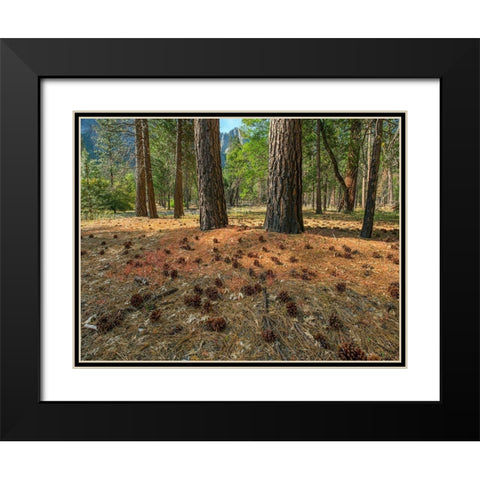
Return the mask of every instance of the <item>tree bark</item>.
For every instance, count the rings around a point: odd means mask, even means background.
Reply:
[[[328,188],[327,181],[326,179],[324,183],[323,200],[323,211],[326,212],[327,208],[327,192]]]
[[[390,165],[387,169],[388,192],[388,204],[391,205],[393,204],[393,200],[394,196],[393,193],[393,185],[392,170]]]
[[[271,119],[269,133],[269,165],[267,210],[264,225],[265,230],[286,233],[299,233],[304,231],[302,208],[302,124],[300,119]]]
[[[363,195],[362,200],[362,208],[365,208],[366,204],[366,192],[368,187],[369,173],[371,162],[371,125],[368,126],[367,141],[367,158],[365,174],[365,183]]]
[[[355,200],[357,184],[360,144],[361,120],[355,119],[350,121],[350,136],[345,179],[346,190],[345,191],[345,211],[349,213],[353,212],[355,205]]]
[[[376,125],[375,137],[374,142],[370,167],[369,173],[368,190],[365,210],[363,224],[360,236],[363,238],[371,238],[373,229],[377,189],[381,150],[383,130],[383,119],[378,119]]]
[[[145,161],[142,121],[141,119],[135,119],[136,159],[136,202],[135,204],[136,216],[147,216],[146,193]]]
[[[176,148],[176,171],[175,184],[174,207],[174,218],[181,218],[184,214],[183,204],[182,171],[182,120],[178,118],[177,123]]]
[[[157,210],[156,207],[152,173],[151,169],[150,150],[149,138],[148,119],[142,119],[142,126],[143,136],[144,150],[145,168],[146,186],[147,194],[148,214],[150,218],[158,218]]]
[[[221,165],[220,146],[219,119],[194,119],[194,128],[195,150],[197,162],[198,192],[199,199],[200,225],[201,230],[207,230],[226,227],[228,222]]]
[[[320,120],[317,120],[316,143],[316,205],[315,214],[322,214],[322,206],[321,185],[321,163],[320,140],[321,133],[320,128]]]

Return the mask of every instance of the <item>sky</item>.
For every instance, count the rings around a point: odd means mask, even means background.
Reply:
[[[241,123],[242,123],[242,119],[238,118],[224,118],[220,119],[220,131],[223,132],[228,132],[234,128],[236,127],[240,127]]]

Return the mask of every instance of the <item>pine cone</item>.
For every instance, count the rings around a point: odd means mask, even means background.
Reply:
[[[218,332],[224,330],[226,326],[226,322],[223,317],[219,317],[217,318],[213,318],[208,320],[207,322],[207,326],[210,330]]]
[[[339,357],[343,360],[367,360],[366,354],[363,350],[356,345],[353,341],[343,343],[343,344],[338,347],[338,351]]]
[[[320,332],[319,332],[314,335],[314,339],[319,342],[324,349],[328,349],[330,348],[329,343],[327,337]]]
[[[284,290],[280,292],[277,298],[281,301],[281,302],[286,303],[291,301],[291,298],[287,291]]]
[[[338,318],[338,316],[335,312],[331,314],[328,321],[328,324],[330,328],[338,330],[342,329],[343,325],[342,321]]]
[[[134,294],[131,298],[130,301],[131,305],[136,308],[140,308],[142,305],[144,300],[142,296],[138,294]]]
[[[211,300],[216,300],[220,297],[219,296],[217,288],[213,287],[207,287],[205,291],[206,296]]]
[[[190,306],[195,308],[199,308],[201,305],[201,297],[197,294],[193,295],[189,295],[185,296],[184,301],[184,303],[188,306]]]
[[[97,330],[101,333],[105,333],[120,325],[120,324],[123,319],[123,311],[119,310],[113,314],[105,314],[98,320],[97,325]]]
[[[269,343],[274,341],[276,337],[272,330],[268,329],[264,329],[262,333],[262,337],[265,342],[269,342]]]
[[[255,294],[255,290],[253,286],[249,285],[245,285],[241,287],[241,293],[247,296],[250,296]]]
[[[161,310],[156,309],[158,310],[153,310],[150,315],[150,320],[152,323],[159,322],[161,319]]]
[[[399,297],[400,292],[399,288],[399,284],[398,282],[394,282],[389,285],[388,290],[389,294],[394,298],[398,299]]]
[[[286,306],[287,312],[290,317],[294,317],[297,315],[298,311],[297,306],[295,302],[290,302],[286,304]]]

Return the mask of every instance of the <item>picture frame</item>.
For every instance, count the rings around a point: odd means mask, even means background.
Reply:
[[[88,40],[84,39],[34,40],[2,40],[0,45],[1,65],[1,228],[2,289],[1,294],[1,437],[5,440],[478,440],[480,423],[479,381],[478,260],[479,52],[479,40],[281,40],[232,39],[226,40]],[[440,401],[411,402],[379,401],[344,402],[253,401],[79,402],[41,401],[41,268],[49,268],[41,261],[40,142],[41,107],[40,81],[45,78],[207,78],[226,79],[275,78],[342,79],[420,79],[435,78],[440,80],[441,180],[440,328],[441,334]],[[249,56],[248,66],[237,62],[235,53]],[[449,199],[461,196],[461,207]],[[364,57],[364,50],[377,53]]]

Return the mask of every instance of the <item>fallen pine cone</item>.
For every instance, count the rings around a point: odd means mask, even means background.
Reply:
[[[212,331],[220,332],[221,331],[225,329],[226,325],[226,321],[221,317],[217,317],[219,318],[213,318],[208,320],[207,323],[207,327]]]
[[[206,296],[211,300],[216,300],[219,298],[219,294],[217,288],[213,287],[207,287],[205,291]]]
[[[153,310],[150,315],[150,321],[153,322],[157,322],[161,320],[161,311],[159,310]]]
[[[328,349],[330,348],[328,340],[322,333],[319,332],[314,335],[314,339],[319,342],[324,349]]]
[[[394,282],[390,284],[388,288],[388,291],[392,298],[398,299],[399,297],[400,290],[399,289],[399,284],[398,282]]]
[[[285,303],[290,302],[291,298],[288,292],[284,290],[279,293],[277,298],[282,302]]]
[[[105,333],[120,325],[120,324],[123,319],[123,311],[119,310],[113,314],[108,314],[104,315],[98,320],[97,325],[97,330],[101,333]]]
[[[286,305],[287,312],[290,317],[294,317],[297,315],[298,311],[297,306],[295,302],[288,302]]]
[[[339,330],[343,327],[343,324],[341,320],[339,319],[337,314],[336,313],[332,313],[329,318],[328,323],[329,327],[334,329]]]
[[[140,308],[143,303],[144,300],[142,296],[138,294],[134,294],[131,298],[130,301],[131,305],[136,308]]]
[[[352,341],[350,342],[346,342],[342,344],[338,347],[338,354],[342,360],[367,360],[366,353]]]
[[[262,331],[262,337],[264,341],[269,343],[274,341],[276,338],[276,337],[273,331],[269,329],[266,329]]]
[[[190,306],[195,308],[199,308],[201,305],[201,297],[197,294],[193,295],[189,295],[185,296],[184,301],[184,303],[188,306]]]

